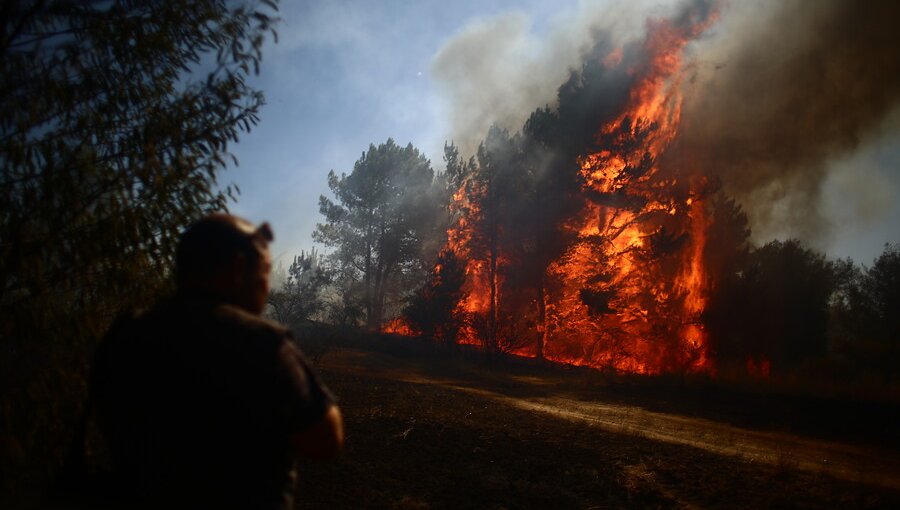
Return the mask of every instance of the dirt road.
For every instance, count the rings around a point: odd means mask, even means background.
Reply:
[[[900,456],[896,451],[863,441],[791,433],[771,427],[744,426],[748,421],[732,420],[734,407],[709,413],[688,396],[648,403],[648,399],[668,399],[665,392],[641,389],[651,396],[643,400],[620,387],[582,384],[577,375],[543,371],[493,369],[482,365],[347,349],[327,353],[320,366],[324,378],[340,397],[347,424],[347,450],[337,463],[302,468],[300,508],[387,508],[410,509],[465,508],[746,508],[900,508]],[[754,418],[757,410],[750,408],[744,413]]]

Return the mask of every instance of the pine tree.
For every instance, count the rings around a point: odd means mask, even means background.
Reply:
[[[334,249],[332,256],[337,268],[336,272],[351,281],[341,283],[344,288],[353,288],[358,281],[363,294],[360,298],[368,329],[378,330],[382,325],[387,299],[394,296],[398,302],[412,289],[411,273],[422,273],[421,253],[427,230],[436,209],[430,199],[434,175],[429,162],[412,144],[402,148],[391,139],[378,146],[371,145],[355,164],[352,173],[338,177],[333,170],[328,175],[329,186],[339,204],[324,196],[320,197],[320,210],[326,221],[318,225],[313,237],[316,241]]]

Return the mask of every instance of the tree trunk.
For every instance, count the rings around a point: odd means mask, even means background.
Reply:
[[[368,232],[369,237],[366,241],[366,255],[364,277],[365,290],[364,299],[366,314],[366,324],[368,329],[372,329],[373,310],[372,301],[373,303],[372,282],[372,255],[371,232],[371,228],[369,228],[367,234]]]
[[[542,272],[539,279],[537,300],[538,310],[538,321],[539,327],[536,342],[536,357],[539,361],[544,359],[544,349],[547,337],[547,326],[545,294],[544,282],[545,278],[544,274]]]
[[[491,217],[489,225],[489,288],[490,292],[489,313],[487,326],[488,344],[488,350],[492,353],[499,350],[497,335],[498,324],[497,287],[497,278],[498,238],[496,217]]]
[[[370,328],[374,331],[380,330],[382,324],[384,311],[385,287],[385,282],[388,276],[379,269],[376,280],[375,294],[373,300],[373,312],[372,314]]]
[[[900,327],[894,327],[889,339],[890,345],[888,355],[886,356],[885,379],[885,384],[890,385],[893,381],[897,364],[896,360],[898,343],[900,343]]]

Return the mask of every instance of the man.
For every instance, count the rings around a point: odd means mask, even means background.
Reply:
[[[152,508],[290,508],[293,489],[295,458],[325,459],[336,455],[343,443],[342,417],[333,397],[313,372],[285,327],[260,317],[269,289],[270,256],[267,245],[273,237],[267,223],[257,228],[236,216],[214,214],[196,222],[183,234],[176,256],[177,294],[144,314],[121,319],[115,323],[98,351],[92,384],[92,398],[98,425],[108,444],[114,490],[113,498],[128,505]]]

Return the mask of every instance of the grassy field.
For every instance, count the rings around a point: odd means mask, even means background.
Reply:
[[[402,346],[371,350],[356,346],[327,351],[318,361],[322,376],[339,397],[347,428],[347,448],[337,461],[302,466],[297,508],[386,508],[409,509],[469,508],[900,508],[900,453],[898,447],[896,406],[782,397],[679,385],[667,380],[621,383],[585,370],[550,368],[506,362],[484,363]]]

